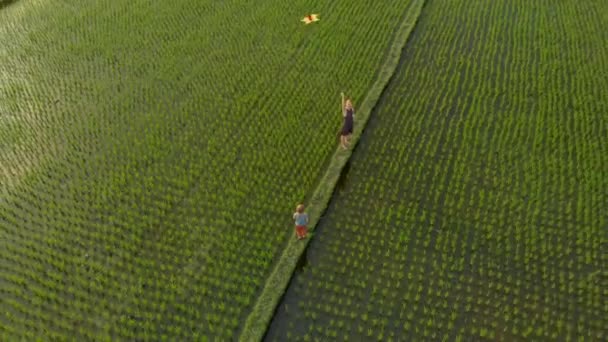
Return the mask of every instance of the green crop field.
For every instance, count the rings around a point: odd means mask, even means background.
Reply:
[[[424,9],[393,80],[374,112],[343,180],[316,235],[279,308],[266,339],[274,341],[300,340],[457,341],[489,340],[494,341],[605,341],[608,337],[607,219],[608,205],[608,85],[608,3],[596,1],[429,1]]]
[[[340,2],[322,1],[115,1],[68,1],[20,0],[4,5],[0,11],[0,185],[0,341],[45,339],[106,340],[187,340],[236,338],[276,258],[293,233],[291,213],[296,203],[309,197],[336,147],[340,122],[339,95],[341,90],[361,99],[379,72],[396,29],[409,4],[405,1],[387,1],[385,6],[368,10],[373,1]],[[323,25],[304,26],[299,19],[311,10],[320,13]]]
[[[318,340],[574,340],[599,341],[607,339],[608,117],[608,3],[596,0],[484,1],[445,0],[261,1],[0,0],[0,341],[69,340],[81,341]],[[335,183],[352,150],[337,152],[340,90],[353,97],[357,114],[354,142],[369,122],[332,197]],[[295,242],[291,211],[300,202],[311,203],[312,239]],[[308,13],[319,13],[321,21],[306,26],[299,20]],[[297,259],[310,242],[306,263],[296,268]]]

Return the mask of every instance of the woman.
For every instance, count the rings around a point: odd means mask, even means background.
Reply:
[[[345,97],[344,93],[341,93],[342,99],[342,112],[344,119],[344,121],[341,132],[341,145],[343,149],[347,149],[350,137],[353,132],[354,122],[354,110],[350,98]]]

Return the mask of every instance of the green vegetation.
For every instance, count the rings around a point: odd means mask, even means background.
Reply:
[[[225,340],[328,341],[606,340],[608,190],[608,49],[607,38],[608,4],[602,1],[502,0],[479,2],[449,0],[323,1],[319,0],[195,1],[92,0],[88,1],[0,0],[0,340],[155,341]],[[357,115],[353,140],[357,150],[337,150],[340,90],[353,97]],[[297,202],[310,204],[312,240],[294,241],[291,214]],[[307,13],[320,13],[321,22],[303,26],[299,19]],[[308,246],[308,261],[289,282],[298,260]],[[343,182],[338,179],[347,162],[351,164]]]
[[[388,0],[385,7],[372,7],[375,2],[268,1],[249,3],[238,1],[180,1],[166,2],[101,0],[82,2],[19,1],[0,10],[0,112],[1,116],[0,219],[0,339],[152,340],[235,339],[278,257],[293,233],[291,214],[296,202],[309,198],[337,144],[336,134],[340,124],[339,95],[341,89],[354,97],[356,105],[374,81],[409,3]],[[322,25],[303,26],[299,18],[310,11],[320,12]]]
[[[303,242],[291,240],[276,265],[245,324],[240,340],[245,341],[255,341],[262,340],[280,299],[283,295],[290,279],[302,254],[306,249],[310,239],[307,239]],[[424,4],[424,0],[413,0],[407,14],[397,32],[395,41],[389,51],[387,59],[380,72],[377,80],[372,87],[357,113],[357,126],[350,139],[350,148],[356,145],[369,118],[372,109],[376,104],[382,92],[387,85],[397,66],[402,51],[415,25]],[[341,173],[352,153],[351,149],[343,150],[339,148],[334,155],[325,173],[312,197],[307,211],[310,217],[311,234],[330,200]]]
[[[482,2],[429,0],[403,56],[403,63],[373,115],[353,156],[345,185],[336,194],[310,245],[308,264],[295,277],[267,335],[267,340],[376,340],[380,341],[499,340],[581,340],[598,341],[606,339],[606,237],[608,198],[608,101],[606,77],[608,50],[605,21],[608,5],[602,2],[560,1],[504,1]]]

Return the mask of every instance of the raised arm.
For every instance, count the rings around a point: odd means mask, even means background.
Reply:
[[[341,92],[341,104],[342,114],[345,115],[345,96],[343,92]]]

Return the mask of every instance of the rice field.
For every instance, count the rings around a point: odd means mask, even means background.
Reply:
[[[588,1],[454,1],[428,1],[402,58],[402,62],[369,123],[342,182],[276,314],[265,340],[275,341],[606,341],[608,331],[607,254],[608,220],[608,94],[607,3]]]
[[[360,99],[373,80],[408,2],[389,1],[386,7],[368,11],[369,1],[346,2],[310,1],[253,3],[242,1],[67,1],[56,3],[37,0],[13,2],[0,10],[0,115],[0,179],[2,199],[0,203],[0,340],[177,340],[235,340],[280,250],[292,236],[291,209],[310,194],[336,146],[341,116],[338,110],[340,89]],[[324,25],[304,26],[298,19],[310,10],[334,14],[320,17]]]
[[[335,155],[340,125],[339,97],[341,90],[353,97],[356,112],[379,77],[402,22],[411,20],[414,0],[402,1],[246,1],[178,0],[169,2],[92,0],[86,1],[0,0],[0,340],[149,341],[249,340],[243,328],[294,235],[291,214],[297,202],[309,202]],[[389,85],[384,91],[338,185],[263,339],[268,341],[605,340],[607,335],[608,140],[608,5],[600,1],[427,1]],[[319,12],[321,21],[303,26],[301,16]]]

